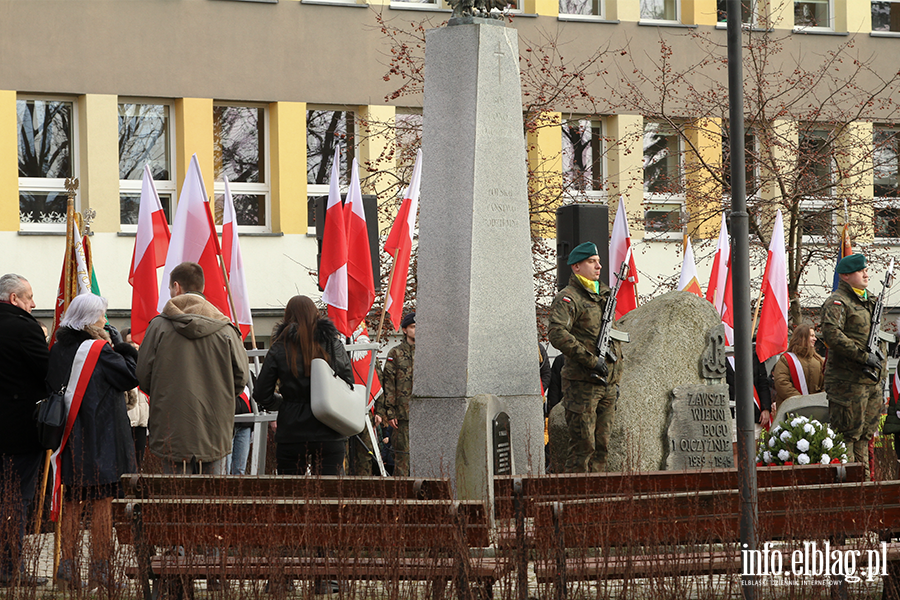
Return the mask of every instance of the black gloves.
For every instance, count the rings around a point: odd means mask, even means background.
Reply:
[[[119,342],[112,347],[116,352],[125,357],[130,357],[136,361],[138,357],[138,350],[134,348],[131,344],[124,342]]]
[[[880,370],[882,366],[882,362],[875,353],[870,352],[867,357],[865,365],[875,370]]]
[[[601,357],[597,359],[597,362],[593,369],[601,378],[605,378],[608,374],[608,368],[605,361],[605,357]]]

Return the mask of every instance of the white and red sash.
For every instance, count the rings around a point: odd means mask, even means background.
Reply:
[[[784,355],[789,369],[794,387],[801,392],[802,395],[809,395],[809,390],[802,364],[798,357],[793,352],[786,352]]]
[[[103,340],[87,340],[80,345],[76,353],[71,372],[64,397],[64,405],[66,413],[66,419],[64,431],[60,446],[51,456],[51,463],[53,487],[51,501],[51,521],[57,521],[60,512],[61,496],[61,474],[62,454],[72,430],[88,384],[99,358],[100,353],[107,342]]]

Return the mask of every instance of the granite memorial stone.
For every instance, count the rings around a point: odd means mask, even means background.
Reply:
[[[514,468],[518,473],[543,471],[543,417],[538,374],[537,341],[525,151],[516,30],[499,21],[474,19],[468,22],[427,31],[423,123],[423,168],[419,221],[416,371],[410,411],[411,473],[418,477],[440,476],[456,472],[457,442],[469,399],[479,394],[494,394],[505,403],[509,415]]]
[[[476,396],[469,401],[468,406],[456,446],[455,466],[456,470],[456,493],[458,499],[484,500],[486,506],[490,512],[493,506],[493,475],[512,474],[514,467],[514,456],[511,451],[510,428],[510,420],[505,403],[495,395],[482,394]]]
[[[679,387],[725,382],[701,377],[701,359],[708,344],[709,332],[721,324],[721,318],[709,302],[688,292],[674,291],[658,297],[628,313],[615,326],[631,335],[631,342],[622,346],[623,373],[619,386],[620,394],[610,439],[608,471],[634,470],[645,471],[665,469],[668,444],[669,411],[672,390]]]

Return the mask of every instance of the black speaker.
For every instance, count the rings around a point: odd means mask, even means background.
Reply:
[[[377,196],[373,195],[363,195],[362,200],[366,221],[370,253],[372,260],[372,267],[375,293],[381,292],[380,259],[378,229]],[[315,206],[314,217],[317,245],[317,270],[320,266],[323,234],[328,196],[315,197]],[[342,194],[342,202],[346,202],[346,194]]]
[[[575,204],[563,206],[557,209],[556,214],[557,244],[557,289],[561,290],[567,285],[572,270],[567,263],[568,256],[575,247],[584,242],[593,242],[597,247],[602,267],[601,280],[608,281],[609,252],[609,209],[607,205],[593,204]]]

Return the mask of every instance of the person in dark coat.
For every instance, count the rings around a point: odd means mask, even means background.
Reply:
[[[338,331],[328,318],[320,318],[314,302],[306,296],[299,295],[291,298],[285,309],[283,322],[277,325],[273,334],[273,342],[262,366],[253,392],[254,398],[262,409],[279,411],[275,437],[278,474],[305,475],[309,466],[313,475],[341,475],[344,457],[346,437],[320,422],[312,413],[310,393],[310,366],[313,358],[324,358],[340,378],[352,385],[353,377],[350,359],[340,340]],[[281,394],[275,392],[277,382]]]
[[[94,369],[81,377],[90,376],[79,407],[74,399],[70,411],[78,409],[70,434],[64,438],[56,465],[60,472],[65,491],[62,519],[62,558],[56,575],[62,586],[80,587],[79,570],[75,561],[78,530],[86,512],[90,512],[91,542],[90,585],[108,587],[116,584],[111,579],[109,563],[112,551],[112,499],[118,495],[118,483],[122,474],[136,471],[135,453],[126,406],[125,392],[137,386],[136,369],[137,351],[129,344],[123,342],[111,347],[109,335],[104,329],[107,300],[89,293],[83,293],[72,300],[62,320],[51,352],[47,380],[50,389],[72,388],[73,366],[95,341],[101,340],[100,349]]]
[[[46,578],[38,578],[21,573],[22,549],[28,510],[33,500],[43,449],[39,442],[34,418],[35,402],[47,397],[45,380],[47,372],[49,352],[41,325],[30,313],[35,306],[31,285],[24,277],[14,274],[0,276],[0,410],[3,416],[0,420],[0,585],[46,583]]]

